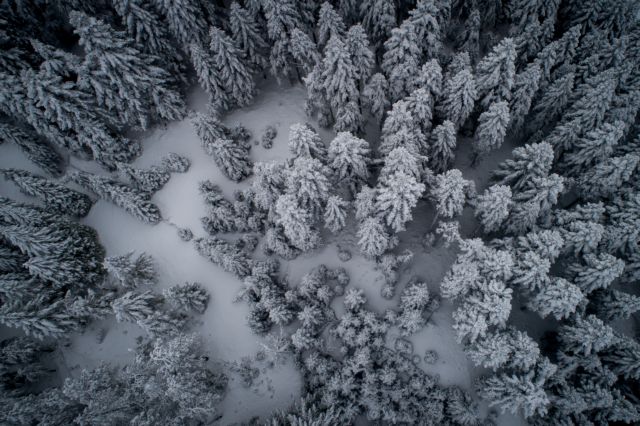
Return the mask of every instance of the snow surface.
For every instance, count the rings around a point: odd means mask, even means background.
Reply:
[[[97,230],[109,256],[122,254],[129,251],[146,252],[155,258],[159,277],[158,290],[187,281],[199,281],[209,290],[211,297],[207,311],[195,319],[192,330],[201,334],[211,359],[223,363],[219,367],[228,370],[224,363],[240,362],[243,357],[255,357],[265,339],[252,334],[246,323],[247,305],[233,300],[241,285],[240,280],[198,255],[191,243],[179,239],[176,227],[189,227],[197,237],[206,235],[200,223],[207,210],[198,189],[198,181],[209,179],[217,184],[230,199],[234,190],[246,187],[250,180],[237,184],[224,177],[211,158],[206,155],[189,120],[185,119],[142,134],[144,154],[132,164],[143,167],[159,164],[160,158],[170,152],[186,155],[192,163],[188,173],[173,174],[170,181],[151,200],[159,206],[165,220],[156,226],[141,223],[113,204],[99,200],[83,222]],[[401,233],[400,249],[411,248],[415,258],[403,269],[395,298],[391,301],[381,298],[382,277],[372,263],[358,254],[354,226],[349,226],[337,236],[324,234],[325,245],[290,262],[280,262],[290,285],[295,285],[303,275],[319,264],[346,268],[351,278],[351,284],[364,290],[370,308],[380,313],[389,308],[396,308],[401,290],[412,275],[416,275],[426,281],[433,294],[439,293],[439,282],[455,258],[455,251],[439,246],[427,251],[421,247],[421,239],[431,226],[434,211],[426,201],[420,201],[407,230]],[[269,124],[278,130],[272,149],[266,150],[260,145],[252,145],[251,159],[255,161],[282,160],[288,156],[287,141],[289,125],[300,122],[311,122],[328,146],[334,132],[321,128],[304,114],[305,88],[299,85],[282,87],[269,80],[260,85],[261,91],[250,106],[229,113],[223,120],[229,127],[242,124],[253,133],[253,140],[259,140]],[[217,425],[248,421],[255,416],[265,416],[277,409],[284,409],[296,401],[301,391],[301,376],[291,361],[269,368],[261,361],[253,364],[262,370],[253,387],[245,388],[238,377],[232,373],[228,393],[219,407],[222,415]],[[104,360],[121,365],[131,360],[135,339],[143,333],[135,324],[116,323],[114,318],[92,324],[84,333],[72,337],[59,355],[59,375],[78,374],[81,369],[94,367]],[[473,366],[455,341],[451,323],[452,303],[443,300],[441,308],[434,314],[429,325],[410,338],[421,360],[427,350],[436,350],[440,359],[433,365],[420,364],[426,371],[439,377],[440,383],[471,389],[473,382],[484,371]],[[470,168],[471,139],[459,138],[455,166],[461,169],[464,177],[475,181],[479,193],[487,186],[488,172],[509,155],[513,146],[508,143],[474,168]],[[0,168],[15,167],[40,173],[38,169],[27,161],[16,146],[3,143],[0,147]],[[0,194],[19,200],[35,202],[20,194],[10,182],[0,180]],[[477,225],[468,207],[460,218],[464,236],[473,234]],[[206,101],[203,92],[197,91],[191,96],[190,104],[195,110],[204,111]],[[103,173],[92,164],[72,159],[72,168]],[[525,424],[521,418],[506,414],[499,417],[499,423],[505,425]],[[353,258],[345,264],[338,259],[336,244],[351,251]],[[367,139],[373,146],[377,146],[378,128],[369,122]],[[395,328],[389,333],[391,345],[399,333]],[[7,336],[11,331],[0,327],[0,335]],[[105,329],[106,333],[101,344],[97,336]],[[530,317],[518,315],[525,322]],[[333,304],[339,309],[341,304],[337,301]],[[259,247],[255,255],[262,256]]]

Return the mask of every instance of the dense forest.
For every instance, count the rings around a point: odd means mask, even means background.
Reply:
[[[8,425],[226,425],[221,408],[232,380],[245,380],[248,388],[260,373],[252,361],[218,362],[202,342],[207,323],[197,328],[216,293],[215,285],[186,280],[164,287],[157,258],[142,251],[113,252],[88,217],[110,203],[149,229],[168,226],[184,246],[174,247],[216,265],[213,281],[227,275],[237,283],[235,301],[247,311],[244,324],[265,348],[259,358],[290,359],[303,379],[293,406],[272,406],[268,415],[242,419],[243,424],[290,425],[391,424],[452,425],[506,425],[502,412],[531,425],[640,424],[640,139],[640,3],[632,0],[317,0],[0,0],[0,157],[14,147],[24,162],[0,161],[0,341],[0,423]],[[71,340],[97,324],[129,324],[140,333],[126,363],[103,359],[100,365],[65,373],[58,361]],[[300,87],[306,96],[303,121],[284,128],[285,155],[265,157],[279,144],[278,119],[256,136],[251,123],[232,125],[228,118],[239,111],[264,108],[258,97]],[[217,174],[191,183],[207,208],[198,229],[175,223],[155,197],[175,180],[186,179],[201,155]],[[438,374],[438,341],[422,356],[412,348],[427,328],[445,327],[476,373],[471,387],[451,385]],[[149,136],[182,121],[198,136],[199,156],[182,155],[182,144],[142,165]],[[345,266],[314,264],[298,279],[290,278],[291,265],[318,257],[327,249]],[[440,265],[444,273],[415,273],[420,263]],[[357,280],[359,272],[378,273],[382,284]],[[447,323],[432,319],[449,311]]]

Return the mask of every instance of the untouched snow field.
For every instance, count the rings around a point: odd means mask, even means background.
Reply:
[[[83,222],[97,229],[108,256],[123,254],[129,251],[146,252],[155,258],[159,280],[157,291],[175,284],[191,281],[201,282],[210,292],[210,302],[205,314],[196,317],[192,329],[202,335],[207,351],[213,361],[223,363],[220,368],[229,369],[224,363],[239,363],[245,357],[254,358],[266,340],[251,333],[245,321],[249,306],[242,302],[232,302],[242,283],[197,253],[190,242],[183,242],[178,236],[176,227],[189,227],[196,237],[206,236],[199,219],[206,214],[205,205],[198,191],[198,182],[208,178],[220,186],[229,199],[234,190],[248,186],[249,180],[236,185],[224,177],[210,157],[206,155],[190,122],[186,119],[142,134],[144,153],[133,165],[144,168],[159,163],[161,157],[170,152],[186,155],[193,163],[186,174],[173,174],[168,184],[153,197],[152,201],[158,205],[165,220],[156,226],[145,225],[110,203],[99,200]],[[389,308],[395,308],[404,285],[414,274],[426,281],[434,294],[439,293],[439,282],[455,257],[455,251],[438,246],[426,252],[420,241],[431,225],[433,212],[427,202],[422,201],[414,213],[414,220],[400,236],[400,249],[411,248],[415,258],[402,271],[395,298],[389,301],[381,298],[382,277],[371,262],[358,255],[354,226],[349,226],[338,236],[324,235],[325,246],[290,262],[281,261],[281,271],[291,285],[295,285],[303,275],[319,264],[346,268],[351,278],[351,286],[362,288],[370,301],[367,306],[380,313]],[[251,157],[254,161],[280,160],[288,156],[287,142],[289,125],[307,121],[316,128],[327,146],[334,133],[321,128],[304,114],[305,89],[301,85],[280,87],[270,80],[263,84],[252,105],[227,114],[223,121],[230,127],[241,123],[253,133],[253,140],[260,140],[267,126],[272,125],[279,131],[272,149],[268,150],[259,145],[252,146]],[[244,387],[238,375],[230,372],[229,391],[220,406],[222,417],[215,423],[224,425],[248,421],[255,416],[265,416],[274,410],[287,408],[300,396],[302,381],[299,373],[291,359],[270,368],[264,360],[252,362],[261,372],[251,388]],[[121,364],[131,359],[135,340],[142,332],[135,324],[123,324],[111,319],[93,324],[83,334],[73,337],[58,357],[60,376],[79,373],[82,368],[96,366],[103,360]],[[433,365],[420,364],[426,371],[438,376],[442,385],[457,385],[469,390],[482,371],[472,366],[455,340],[451,324],[452,303],[443,300],[441,308],[434,314],[429,325],[409,339],[414,343],[414,353],[423,358],[426,350],[436,350],[440,359]],[[488,172],[509,155],[513,146],[508,143],[473,170],[469,168],[470,139],[459,139],[455,167],[461,169],[465,178],[475,180],[479,193],[487,186]],[[15,167],[41,173],[24,158],[16,146],[5,144],[0,146],[0,168]],[[467,208],[461,219],[463,236],[472,236],[476,226],[471,209]],[[11,183],[0,179],[0,193],[18,200],[35,201],[21,195]],[[198,91],[191,98],[191,107],[204,112],[205,96]],[[349,262],[341,262],[337,256],[336,243],[349,250],[354,255]],[[505,425],[525,424],[519,417],[501,415],[498,423]],[[71,166],[83,170],[99,172],[95,165],[73,160]],[[374,148],[377,144],[377,129],[370,125],[367,139]],[[391,345],[399,334],[396,329],[389,332]],[[262,256],[260,245],[254,255]],[[341,297],[334,305],[341,309]],[[98,335],[106,332],[100,344]]]

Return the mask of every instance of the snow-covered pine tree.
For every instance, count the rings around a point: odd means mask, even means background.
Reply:
[[[368,168],[371,161],[370,156],[370,149],[367,141],[356,137],[347,132],[340,132],[336,136],[330,143],[328,153],[328,164],[332,171],[334,177],[339,184],[346,185],[353,196],[360,191],[360,188],[367,183],[370,173]]]
[[[533,63],[525,68],[522,72],[516,74],[513,89],[513,95],[509,105],[509,108],[511,116],[510,129],[516,133],[520,131],[525,122],[525,118],[529,112],[532,101],[537,92],[541,73],[539,65]]]
[[[593,315],[584,316],[578,315],[574,320],[561,326],[558,331],[561,344],[562,350],[567,352],[571,352],[577,355],[583,355],[588,356],[609,348],[615,343],[617,339],[614,330],[599,319]]]
[[[433,130],[429,142],[427,153],[428,162],[429,166],[434,172],[439,173],[445,172],[453,163],[455,156],[454,151],[456,147],[456,129],[454,123],[448,120],[445,120]]]
[[[380,219],[376,217],[363,218],[357,230],[358,245],[363,255],[372,259],[382,255],[391,245],[391,239]]]
[[[637,171],[640,160],[640,156],[633,154],[627,154],[623,156],[612,157],[595,165],[582,174],[578,181],[578,186],[582,198],[594,200],[603,197],[608,197],[612,196],[620,190],[624,185],[630,181]]]
[[[35,197],[44,203],[47,207],[63,214],[79,217],[86,217],[93,204],[92,200],[85,194],[68,188],[55,181],[44,178],[26,171],[13,169],[0,170],[0,172],[5,178],[16,184],[23,193]]]
[[[162,188],[170,179],[170,173],[162,168],[156,166],[146,169],[135,168],[125,163],[118,163],[117,166],[118,170],[129,182],[134,187],[144,193],[146,193],[150,196]]]
[[[297,123],[290,126],[288,142],[289,152],[296,157],[305,157],[314,158],[324,163],[327,161],[327,149],[322,140],[315,130],[308,124]]]
[[[577,307],[583,300],[584,296],[579,287],[562,278],[555,277],[551,277],[551,280],[536,293],[528,302],[527,307],[536,312],[542,317],[552,316],[559,321],[569,317],[575,312]]]
[[[148,201],[147,196],[134,188],[116,181],[109,177],[77,171],[70,174],[71,179],[84,188],[93,192],[102,199],[113,203],[141,221],[151,224],[157,224],[162,218],[159,208],[154,204]]]
[[[585,136],[575,141],[570,150],[565,153],[560,164],[561,169],[569,176],[576,176],[587,171],[595,165],[604,161],[610,157],[614,152],[616,146],[622,138],[624,131],[624,123],[620,121],[610,123],[604,123],[594,130],[587,132]]]
[[[316,45],[306,33],[299,29],[296,28],[292,30],[289,46],[290,52],[293,58],[296,62],[298,68],[302,70],[303,75],[308,75],[319,62],[321,58]]]
[[[304,30],[304,26],[300,12],[297,7],[297,3],[291,0],[264,0],[262,6],[266,20],[267,32],[271,43],[270,58],[271,72],[280,81],[291,77],[295,69],[290,53],[289,42],[291,34],[294,28]]]
[[[303,209],[315,219],[320,217],[323,206],[329,196],[331,186],[329,181],[330,169],[315,158],[303,157],[298,157],[287,171],[285,181],[285,192],[294,197],[297,201],[296,205]]]
[[[512,202],[512,196],[511,187],[504,185],[493,185],[486,189],[484,193],[478,196],[475,207],[475,213],[483,227],[484,231],[488,233],[496,231],[500,228],[509,215]]]
[[[294,195],[286,194],[279,197],[275,205],[275,212],[277,216],[276,222],[283,227],[284,234],[293,246],[303,252],[309,251],[314,248],[319,244],[320,238],[318,231],[312,227],[313,217],[308,210],[300,206]]]
[[[540,95],[534,102],[528,122],[526,126],[527,131],[532,134],[556,123],[569,103],[569,99],[574,87],[574,81],[575,73],[569,72],[564,75],[552,81],[544,90],[540,91]]]
[[[251,186],[254,192],[254,202],[260,208],[267,211],[271,209],[277,199],[284,191],[285,178],[283,165],[275,162],[258,162],[254,164],[253,172],[254,176]]]
[[[621,260],[607,253],[593,254],[587,253],[582,256],[584,263],[580,262],[570,264],[566,270],[572,280],[585,294],[589,294],[595,290],[608,288],[614,280],[621,276],[624,270],[624,262]]]
[[[627,292],[612,289],[608,289],[594,293],[593,303],[597,316],[607,321],[611,321],[621,319],[627,319],[640,310],[640,297]]]
[[[384,52],[381,67],[385,74],[389,83],[389,97],[392,103],[406,96],[417,87],[416,81],[416,77],[419,73],[422,56],[421,48],[416,43],[417,37],[415,31],[415,26],[409,21],[405,21],[401,26],[393,29],[390,37],[384,44]]]
[[[515,62],[517,54],[514,41],[510,38],[505,38],[498,43],[486,56],[481,59],[476,68],[476,85],[481,106],[485,108],[496,102],[510,101],[512,88],[514,84],[515,74]]]
[[[442,31],[438,18],[440,14],[440,10],[435,2],[427,0],[418,0],[414,9],[410,9],[408,19],[414,26],[416,37],[416,41],[418,45],[422,50],[424,58],[429,59],[438,57],[442,46],[441,37],[442,39]]]
[[[432,128],[434,98],[426,88],[421,87],[412,91],[408,97],[403,100],[406,104],[409,112],[418,125],[423,135],[428,135]]]
[[[242,60],[242,53],[234,44],[231,38],[220,29],[216,27],[212,27],[210,31],[210,48],[212,60],[216,68],[212,71],[217,74],[219,80],[229,100],[233,105],[240,106],[244,106],[250,103],[253,97],[254,91],[254,82],[250,71]]]
[[[344,37],[346,29],[345,30],[345,25],[341,17],[329,2],[324,1],[320,6],[317,24],[318,32],[317,39],[318,45],[321,49],[325,46],[329,39],[333,36],[340,38]]]
[[[12,328],[20,328],[28,336],[41,340],[48,338],[60,338],[67,334],[79,329],[80,325],[77,320],[65,312],[63,300],[56,300],[55,302],[42,305],[36,300],[20,306],[18,310],[11,310],[17,307],[10,304],[3,305],[0,309],[0,322],[6,326]]]
[[[176,153],[170,153],[161,158],[161,166],[166,172],[175,173],[186,173],[191,165],[190,160],[186,157]]]
[[[409,102],[402,100],[395,103],[392,108],[388,113],[382,128],[381,142],[377,150],[383,155],[387,155],[394,149],[400,147],[405,148],[415,156],[419,156],[424,150],[426,144],[426,140],[425,136],[420,129],[419,124],[414,119],[409,109]]]
[[[479,42],[480,38],[481,20],[480,12],[475,8],[471,10],[471,11],[465,22],[463,31],[460,34],[457,41],[457,45],[460,51],[467,52],[471,60],[475,64],[480,54],[480,46]]]
[[[53,176],[60,176],[63,172],[63,161],[61,155],[41,139],[28,128],[22,128],[3,121],[0,125],[0,141],[7,142],[12,142],[16,144],[27,158],[40,169]]]
[[[231,139],[228,130],[211,114],[206,114],[199,113],[192,119],[192,123],[205,150],[214,160],[225,176],[232,180],[237,182],[243,180],[251,174],[252,164],[249,158],[249,153],[247,147]]]
[[[182,98],[173,88],[173,80],[170,74],[158,65],[161,61],[160,58],[139,51],[124,32],[117,31],[104,22],[80,12],[71,12],[70,22],[79,38],[79,42],[86,52],[78,81],[81,88],[95,95],[98,105],[116,114],[121,125],[132,124],[146,128],[149,121],[150,108],[154,109],[158,115],[168,113],[163,119],[171,120],[183,118],[186,107]],[[151,99],[160,102],[158,106],[147,104]],[[162,96],[149,96],[161,89]]]
[[[437,216],[447,219],[451,219],[461,214],[467,199],[475,196],[475,185],[472,181],[464,179],[459,169],[453,169],[440,174],[436,175],[433,184],[429,190],[429,195],[433,200],[436,206]]]
[[[362,23],[373,45],[378,49],[381,47],[385,40],[390,36],[392,30],[397,24],[396,15],[397,17],[395,1],[391,0],[367,0],[360,3],[360,14],[362,18]]]
[[[359,82],[359,88],[361,91],[365,83],[371,75],[375,64],[375,57],[369,46],[369,41],[366,33],[362,25],[356,24],[349,28],[345,37],[345,46],[350,54],[352,62],[356,70],[356,76]]]
[[[229,101],[221,79],[216,69],[217,65],[215,63],[212,55],[200,44],[193,42],[189,44],[189,54],[199,82],[201,86],[209,96],[209,103],[212,108],[221,112],[229,108]]]
[[[243,60],[255,70],[265,70],[268,65],[267,57],[268,45],[261,33],[261,30],[255,19],[248,10],[244,8],[235,1],[230,4],[228,15],[229,19],[229,27],[231,35],[236,47],[240,50]]]
[[[186,282],[185,284],[179,285],[175,285],[163,291],[163,295],[170,304],[175,308],[190,311],[194,311],[201,314],[206,310],[209,299],[209,295],[203,286],[196,282]]]
[[[189,44],[193,42],[198,43],[202,45],[206,43],[209,24],[206,18],[206,13],[200,0],[151,0],[152,4],[163,14],[168,25],[169,30],[182,47],[186,49]]]
[[[483,156],[494,150],[498,149],[502,144],[511,119],[508,102],[504,101],[500,101],[490,105],[486,111],[480,115],[478,126],[475,133],[473,143],[474,156],[473,163],[475,163],[480,156]]]
[[[149,254],[142,253],[133,259],[134,252],[125,253],[127,254],[108,257],[104,260],[104,268],[118,281],[120,285],[126,288],[134,288],[152,285],[157,282],[157,276],[153,259]]]
[[[554,155],[552,146],[545,142],[535,144],[529,144],[514,149],[512,153],[513,158],[503,161],[492,173],[492,177],[498,184],[511,186],[514,190],[519,191],[524,189],[529,186],[533,178],[546,176],[550,173],[553,163]]]
[[[340,197],[336,195],[332,195],[327,200],[324,213],[324,221],[325,227],[335,234],[344,228],[346,223],[347,209],[349,207],[349,203],[344,200]]]
[[[198,253],[205,257],[215,264],[219,266],[224,270],[237,276],[243,278],[250,274],[250,258],[246,252],[224,240],[216,237],[202,238],[194,239],[194,244]]]
[[[118,322],[136,322],[144,320],[153,314],[162,301],[162,297],[148,290],[143,292],[129,291],[112,302],[112,309]]]
[[[376,187],[376,210],[379,217],[383,219],[386,224],[393,229],[396,233],[404,230],[405,223],[413,218],[411,211],[416,205],[425,190],[425,185],[416,180],[413,176],[397,172],[385,177],[385,181]]]
[[[375,73],[369,80],[362,93],[364,103],[366,104],[374,117],[381,125],[385,111],[389,108],[390,104],[388,97],[388,82],[382,73]]]
[[[474,108],[475,102],[478,97],[474,75],[467,66],[453,75],[444,82],[443,95],[441,100],[437,107],[440,115],[443,119],[453,122],[456,128],[460,128],[470,115]]]

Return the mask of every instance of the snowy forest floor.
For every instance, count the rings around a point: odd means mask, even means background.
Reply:
[[[156,226],[143,224],[112,204],[99,200],[83,222],[97,230],[109,256],[123,254],[130,251],[149,253],[155,260],[159,277],[158,290],[187,281],[200,282],[209,290],[211,297],[208,309],[192,326],[193,331],[202,335],[210,358],[228,365],[220,365],[227,371],[230,363],[238,363],[248,356],[261,373],[251,387],[245,387],[237,374],[229,373],[231,379],[227,395],[219,407],[223,415],[215,424],[227,424],[248,421],[255,416],[265,417],[274,410],[287,408],[299,397],[302,383],[300,375],[291,359],[271,367],[268,362],[255,359],[265,340],[251,332],[244,319],[250,310],[245,303],[233,301],[242,284],[239,280],[198,254],[191,243],[180,240],[176,227],[188,227],[197,237],[206,235],[199,220],[206,215],[206,207],[198,189],[198,182],[208,179],[219,185],[230,200],[234,190],[246,187],[251,179],[236,185],[223,176],[212,159],[206,155],[189,119],[143,133],[144,153],[133,165],[145,167],[158,163],[163,155],[174,152],[188,157],[193,164],[186,174],[174,174],[165,187],[151,199],[158,205],[165,220]],[[374,263],[358,255],[354,226],[349,226],[337,236],[325,233],[323,246],[292,261],[281,261],[281,271],[291,285],[296,285],[302,276],[316,266],[345,267],[351,278],[350,285],[365,290],[369,308],[379,313],[388,308],[396,308],[399,296],[406,282],[415,275],[427,282],[433,294],[439,294],[439,283],[455,257],[455,251],[439,245],[427,251],[422,246],[422,238],[432,224],[433,210],[428,202],[422,200],[413,213],[414,219],[400,236],[400,250],[408,248],[414,252],[414,259],[403,268],[394,299],[386,300],[379,294],[383,284],[382,274],[374,269]],[[306,91],[301,85],[281,86],[270,80],[263,83],[252,105],[227,114],[223,121],[229,127],[242,124],[253,133],[253,140],[259,140],[269,124],[279,131],[272,149],[268,150],[259,145],[252,145],[251,156],[252,161],[282,160],[288,156],[287,140],[290,124],[309,121],[318,131],[327,146],[334,136],[333,132],[321,128],[304,114]],[[410,338],[424,370],[438,376],[440,383],[471,389],[473,382],[483,371],[473,366],[455,341],[451,323],[452,303],[445,300],[425,328]],[[143,333],[135,324],[119,323],[112,319],[93,324],[83,333],[71,338],[58,355],[59,380],[97,365],[104,361],[122,365],[131,359],[136,337]],[[514,145],[507,140],[500,150],[474,168],[470,168],[470,139],[459,138],[454,167],[460,169],[466,179],[474,179],[479,193],[487,186],[490,171],[511,154]],[[15,145],[3,144],[0,148],[0,168],[20,168],[37,172]],[[541,324],[522,324],[531,320],[532,316],[522,314],[514,307],[515,325],[524,328],[537,338],[542,331]],[[463,237],[472,235],[477,225],[471,209],[467,208],[460,219]],[[27,200],[10,182],[0,181],[0,192],[17,200]],[[198,91],[191,96],[190,103],[194,110],[205,111],[205,95]],[[422,359],[427,349],[436,351],[439,358],[434,365],[426,365]],[[505,425],[524,424],[523,420],[507,414],[500,416],[499,423]],[[338,259],[337,244],[353,253],[353,258],[345,263]],[[373,147],[377,146],[377,129],[370,122],[366,138]],[[72,167],[102,173],[95,165],[72,160]],[[391,330],[389,345],[400,335],[396,330]],[[339,310],[343,298],[337,298],[333,305]],[[263,257],[260,245],[255,256]],[[1,327],[0,336],[10,331]]]

